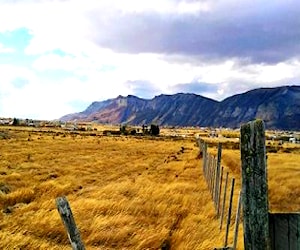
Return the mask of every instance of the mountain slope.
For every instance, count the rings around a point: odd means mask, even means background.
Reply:
[[[252,90],[245,93],[230,97],[221,102],[219,107],[212,114],[208,122],[213,126],[221,126],[225,123],[227,127],[238,127],[241,123],[258,118],[265,120],[266,127],[270,128],[287,129],[300,129],[300,86],[283,86],[285,87],[271,88],[264,88]]]
[[[136,116],[131,122],[134,124],[148,124],[152,122],[163,125],[169,125],[188,126],[199,125],[205,121],[212,107],[216,106],[218,102],[204,97],[193,94],[177,94],[175,95],[160,95],[149,101],[146,111],[144,110],[137,112]]]
[[[239,127],[240,124],[256,118],[260,118],[264,120],[267,128],[281,129],[300,130],[300,86],[286,86],[274,88],[264,88],[252,90],[245,93],[232,96],[220,102],[194,94],[189,94],[161,95],[149,100],[142,99],[134,96],[129,96],[125,97],[121,96],[101,102],[94,102],[84,111],[79,113],[66,115],[59,120],[64,121],[94,121],[102,123],[109,123],[118,124],[122,123],[135,124],[145,124],[156,123],[160,125],[183,126],[192,126]]]

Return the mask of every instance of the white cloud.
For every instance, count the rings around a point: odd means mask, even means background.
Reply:
[[[64,103],[57,102],[54,95],[51,101],[51,93],[43,94],[43,91],[48,91],[48,89],[36,84],[31,84],[22,89],[16,89],[8,94],[2,97],[2,103],[5,103],[5,108],[2,107],[2,116],[11,117],[28,118],[43,119],[49,119],[54,118],[53,115],[59,113],[59,110],[62,109],[68,110]]]
[[[199,59],[195,60],[189,56],[177,55],[181,60],[174,60],[167,55],[151,53],[143,53],[135,54],[115,52],[107,48],[101,48],[92,41],[93,32],[106,34],[105,28],[109,28],[110,15],[117,15],[148,12],[156,12],[162,15],[166,13],[176,15],[196,14],[202,11],[207,12],[212,10],[216,4],[211,1],[171,1],[111,0],[91,1],[73,0],[71,1],[44,1],[40,3],[34,1],[0,4],[0,14],[1,18],[0,27],[0,32],[17,29],[23,27],[29,30],[32,37],[28,46],[25,50],[26,56],[34,55],[36,59],[26,66],[21,67],[11,63],[0,64],[0,99],[1,105],[0,116],[13,116],[27,118],[54,119],[68,113],[84,110],[76,110],[71,104],[76,101],[84,103],[115,97],[119,95],[135,94],[136,84],[134,88],[129,85],[128,80],[138,84],[151,84],[151,88],[143,88],[149,90],[153,89],[162,93],[174,93],[174,85],[196,82],[206,83],[218,86],[216,93],[206,93],[210,98],[222,99],[233,93],[245,91],[257,86],[271,86],[285,84],[300,83],[299,60],[289,60],[271,65],[255,63],[242,63],[236,59],[226,59],[222,61],[206,62]],[[103,25],[98,29],[89,15],[92,11],[98,13],[99,17],[108,22],[107,27]],[[61,79],[53,81],[45,75],[48,70],[54,75],[59,71],[65,71],[69,73]],[[12,83],[18,78],[25,79],[28,83],[19,87]],[[12,53],[13,49],[0,45],[0,53]],[[54,52],[59,49],[61,53]]]
[[[228,61],[215,64],[206,64],[196,65],[187,63],[169,63],[156,54],[142,54],[136,55],[120,54],[107,50],[98,49],[93,57],[91,54],[82,57],[62,56],[52,54],[44,55],[36,60],[33,64],[33,69],[41,71],[38,78],[34,71],[19,67],[5,66],[0,66],[0,71],[7,73],[1,77],[0,85],[2,92],[2,116],[32,117],[43,119],[54,119],[68,113],[82,111],[86,106],[79,110],[74,109],[71,104],[75,102],[86,103],[115,97],[120,94],[124,95],[135,94],[133,89],[127,84],[128,80],[133,81],[145,80],[152,84],[151,88],[162,93],[174,94],[174,85],[182,83],[204,82],[217,86],[217,91],[212,93],[205,93],[208,97],[220,100],[231,94],[248,90],[263,83],[265,87],[274,85],[274,80],[277,85],[290,84],[294,82],[286,82],[287,78],[300,81],[300,73],[298,73],[300,61],[290,61],[271,66],[258,64],[254,65],[239,65],[237,61]],[[65,70],[73,73],[73,77],[68,77],[55,82],[43,78],[43,71],[52,70],[54,75],[57,70]],[[28,84],[21,88],[17,88],[11,83],[17,76],[28,80]],[[267,80],[272,78],[272,82]]]
[[[14,50],[16,49],[7,47],[0,43],[0,54],[3,53],[12,53],[16,51]]]
[[[252,68],[256,71],[256,80],[257,82],[272,83],[285,79],[288,79],[298,75],[299,76],[300,74],[298,73],[299,65],[300,62],[295,60],[290,60],[292,61],[282,62],[278,63],[274,65],[266,65],[260,66],[254,65],[249,67]]]
[[[0,22],[0,32],[15,30],[19,28],[24,28],[28,29],[33,37],[25,52],[30,55],[35,54],[40,54],[57,49],[61,49],[64,51],[81,52],[80,48],[85,46],[86,37],[89,31],[89,26],[90,20],[85,16],[87,9],[91,8],[94,6],[82,1],[48,1],[38,2],[32,1],[26,2],[22,2],[3,4],[0,3],[0,12],[1,20],[6,20]]]
[[[163,13],[191,13],[201,11],[205,11],[209,9],[209,5],[207,1],[201,2],[169,1],[152,0],[154,1],[130,0],[126,1],[120,0],[90,0],[87,2],[80,0],[73,0],[71,1],[41,1],[43,2],[34,1],[6,2],[6,4],[0,3],[0,15],[2,20],[6,20],[0,23],[0,32],[7,31],[11,31],[20,28],[27,28],[33,37],[28,47],[25,52],[28,54],[40,54],[51,51],[55,49],[60,49],[73,54],[82,52],[86,46],[90,46],[89,40],[94,32],[93,20],[91,20],[90,12],[97,12],[101,18],[106,18],[109,23],[109,16],[123,15],[122,13],[160,12]]]
[[[1,74],[0,81],[0,85],[1,93],[3,93],[3,92],[11,87],[11,81],[12,83],[14,79],[21,78],[26,79],[30,82],[36,82],[37,80],[37,76],[36,78],[35,72],[25,67],[23,67],[7,64],[0,64],[0,70]]]
[[[37,70],[39,71],[54,70],[75,71],[77,70],[79,65],[76,61],[76,58],[73,57],[68,55],[62,56],[55,54],[46,54],[39,57],[33,62],[32,67]]]

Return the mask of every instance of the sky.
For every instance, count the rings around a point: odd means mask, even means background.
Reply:
[[[262,87],[274,87],[286,85],[300,85],[300,1],[294,0],[125,0],[0,0],[0,117],[10,117],[53,120],[67,114],[82,111],[93,102],[122,96],[133,95],[148,99],[161,94],[194,93],[220,101],[229,96]]]

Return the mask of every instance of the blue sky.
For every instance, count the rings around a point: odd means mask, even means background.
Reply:
[[[232,0],[151,0],[91,0],[87,1],[77,0],[18,0],[14,1],[2,0],[0,4],[0,117],[12,117],[42,119],[56,119],[66,114],[84,110],[90,103],[116,97],[120,95],[136,95],[143,98],[150,98],[160,94],[173,94],[179,92],[195,93],[219,100],[254,88],[287,85],[299,85],[300,81],[300,2],[295,0],[246,0],[242,1]]]

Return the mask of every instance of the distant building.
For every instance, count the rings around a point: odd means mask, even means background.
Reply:
[[[292,143],[296,143],[296,138],[292,137],[293,138],[289,138],[289,142]]]

